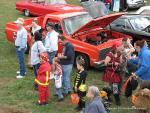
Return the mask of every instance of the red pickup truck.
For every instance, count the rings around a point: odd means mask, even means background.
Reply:
[[[73,12],[71,13],[63,13],[49,14],[45,16],[41,17],[38,17],[38,23],[41,27],[45,28],[45,27],[48,22],[56,24],[55,25],[56,31],[60,33],[68,39],[73,45],[75,49],[76,54],[76,58],[81,57],[85,60],[86,64],[86,67],[93,66],[95,61],[99,61],[104,59],[106,55],[109,51],[115,41],[121,41],[123,37],[128,37],[127,35],[117,32],[105,29],[105,27],[111,23],[113,21],[123,15],[122,13],[115,14],[111,14],[106,16],[95,19],[91,19],[93,18],[86,12]],[[13,32],[17,32],[17,28],[16,25],[12,22],[6,24],[6,31],[7,39],[12,42],[14,42],[13,37]],[[28,29],[30,28],[27,28],[31,25],[33,18],[29,18],[31,19],[26,19],[25,22],[24,26]],[[62,47],[59,43],[59,49],[61,50]],[[30,41],[30,37],[28,37],[28,42]]]
[[[22,12],[24,12],[24,15],[27,16],[33,15],[36,16],[41,16],[52,13],[59,12],[65,13],[66,12],[79,12],[84,10],[85,9],[80,6],[78,6],[67,4],[65,0],[18,0],[20,1],[16,2],[16,9]]]

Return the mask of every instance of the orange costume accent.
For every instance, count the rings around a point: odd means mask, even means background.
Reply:
[[[37,75],[37,79],[36,77],[35,81],[38,85],[38,93],[39,91],[38,102],[39,104],[48,103],[49,94],[49,90],[50,76],[50,67],[51,69],[49,62],[44,62],[46,63],[42,63],[38,70]]]

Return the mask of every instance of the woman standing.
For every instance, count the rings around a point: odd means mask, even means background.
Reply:
[[[37,70],[39,69],[40,65],[40,61],[39,54],[45,52],[46,50],[42,42],[42,36],[39,32],[35,32],[34,37],[34,43],[32,47],[31,48],[31,64],[33,67],[35,76],[37,76]]]
[[[31,46],[32,48],[32,46],[34,42],[34,34],[35,32],[40,30],[41,28],[42,27],[38,25],[38,23],[37,18],[33,18],[35,19],[33,20],[30,28],[30,36],[31,38],[30,47],[28,47],[28,50],[26,51],[29,51],[28,60],[28,67],[31,68],[32,68],[32,66],[30,62],[32,61],[30,61],[31,57],[30,59],[31,53],[30,49]]]
[[[106,82],[112,89],[116,104],[116,105],[120,105],[120,86],[122,79],[121,74],[120,76],[119,68],[121,61],[121,57],[122,57],[120,52],[121,50],[121,43],[117,42],[116,42],[113,46],[111,51],[110,51],[106,57],[106,58],[104,62],[107,67],[105,72],[102,78],[104,82]],[[110,95],[108,98],[110,99]]]
[[[138,58],[137,63],[139,66],[138,70],[132,75],[138,76],[142,81],[150,81],[150,62],[149,64],[150,60],[150,52],[149,48],[148,48],[146,43],[145,42],[147,41],[143,40],[141,40],[136,42],[135,43],[135,48],[139,55],[138,54],[139,60]]]

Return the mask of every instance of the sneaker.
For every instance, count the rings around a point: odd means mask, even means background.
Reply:
[[[57,96],[59,95],[55,94],[52,96],[59,97]]]
[[[57,100],[59,101],[57,102],[62,102],[64,99],[65,98],[61,98]]]
[[[17,71],[16,74],[19,75],[20,73],[20,71]]]
[[[74,109],[78,112],[82,110],[82,108],[78,106]]]
[[[45,103],[38,103],[37,101],[36,105],[39,106],[45,105],[43,104]]]
[[[20,71],[17,71],[16,74],[19,75],[20,75]],[[26,76],[26,71],[25,74]]]
[[[73,91],[68,91],[68,95],[70,95],[72,92]]]
[[[49,104],[46,102],[44,102],[43,105],[45,105],[45,106]]]
[[[15,77],[18,79],[21,79],[25,77],[23,76],[19,75]]]

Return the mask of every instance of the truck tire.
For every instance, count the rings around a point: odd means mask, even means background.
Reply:
[[[90,61],[88,56],[84,54],[80,53],[77,53],[76,56],[75,63],[76,65],[76,61],[79,59],[83,59],[85,63],[84,66],[84,68],[88,70],[90,66],[90,62],[88,61]]]
[[[30,15],[30,11],[27,9],[24,10],[24,15],[27,17],[31,16]]]
[[[128,5],[127,4],[126,8],[122,9],[123,12],[127,12],[129,9]]]

